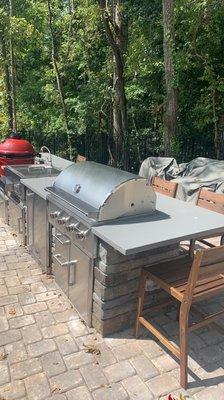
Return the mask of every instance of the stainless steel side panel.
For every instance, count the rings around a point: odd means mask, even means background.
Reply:
[[[75,245],[71,244],[70,264],[69,271],[68,281],[69,285],[69,299],[83,319],[84,319],[89,326],[91,326],[92,304],[92,297],[93,275],[93,269],[92,260]]]
[[[17,239],[23,244],[26,245],[26,233],[25,212],[25,207],[20,204],[15,202],[10,198],[9,197],[8,208],[9,224],[11,228],[15,231],[17,235]]]
[[[49,247],[50,249],[49,225],[47,217],[47,212],[46,201],[31,191],[28,191],[26,196],[27,212],[27,244],[29,249],[36,259],[41,265],[43,270],[48,273],[49,263]]]

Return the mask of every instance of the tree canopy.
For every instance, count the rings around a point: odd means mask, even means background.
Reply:
[[[127,168],[137,171],[142,160],[149,155],[164,155],[164,116],[166,111],[167,93],[164,59],[164,16],[163,1],[110,0],[106,1],[85,0],[0,0],[0,137],[4,138],[12,127],[12,89],[14,80],[17,128],[38,147],[44,144],[59,155],[73,158],[78,152],[93,160],[123,167],[125,163]],[[222,158],[224,154],[224,24],[224,0],[173,0],[172,34],[168,32],[173,64],[172,87],[177,95],[177,124],[171,145],[171,154],[181,161],[187,161],[197,156],[205,156]]]

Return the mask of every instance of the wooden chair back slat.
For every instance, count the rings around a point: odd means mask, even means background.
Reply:
[[[202,253],[202,257],[201,266],[212,265],[213,263],[213,265],[221,262],[224,261],[224,245],[218,247],[206,249],[201,251]]]
[[[156,176],[152,178],[152,185],[155,191],[159,193],[163,194],[169,197],[173,197],[173,199],[176,195],[177,188],[178,184],[175,182],[167,181],[164,179],[163,179]]]
[[[213,264],[206,266],[201,266],[198,277],[201,281],[201,279],[211,278],[216,275],[221,274],[224,276],[224,261],[220,262],[215,264]]]
[[[76,160],[76,162],[83,162],[87,160],[87,158],[79,154],[78,153]]]
[[[199,190],[199,193],[197,201],[197,205],[203,208],[216,212],[223,214],[224,214],[224,195],[222,194],[212,192],[214,191],[207,190],[202,188],[202,189]]]
[[[194,290],[197,284],[203,279],[211,278],[220,275],[224,274],[224,246],[219,246],[221,247],[212,248],[201,250],[196,251],[189,276],[185,294],[185,298],[192,299],[194,295]]]

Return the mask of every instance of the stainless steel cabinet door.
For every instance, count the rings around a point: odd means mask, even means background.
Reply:
[[[34,207],[34,193],[30,191],[28,191],[26,197],[27,213],[27,244],[30,250],[33,251],[33,247],[34,237],[33,233],[34,219],[34,215],[33,211]]]
[[[12,199],[9,199],[8,208],[9,224],[16,233],[17,235],[17,239],[24,244],[26,244],[25,214],[25,211],[24,207],[19,204],[15,203]]]
[[[93,270],[91,260],[85,253],[73,244],[71,244],[70,264],[69,271],[69,298],[71,302],[77,310],[81,316],[87,323],[90,327],[91,325],[92,301],[92,292]]]
[[[45,271],[47,271],[49,264],[49,226],[47,216],[46,201],[36,194],[31,191],[29,191],[26,196],[27,212],[27,242],[29,249],[38,261],[42,266]]]

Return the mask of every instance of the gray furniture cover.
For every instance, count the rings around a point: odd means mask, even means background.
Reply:
[[[224,161],[200,157],[197,158],[188,163],[178,164],[174,158],[150,157],[144,160],[140,168],[139,175],[148,178],[150,181],[154,175],[159,176],[165,179],[174,181],[178,183],[177,198],[182,200],[196,202],[198,190],[201,187],[207,187],[218,193],[224,193]]]

